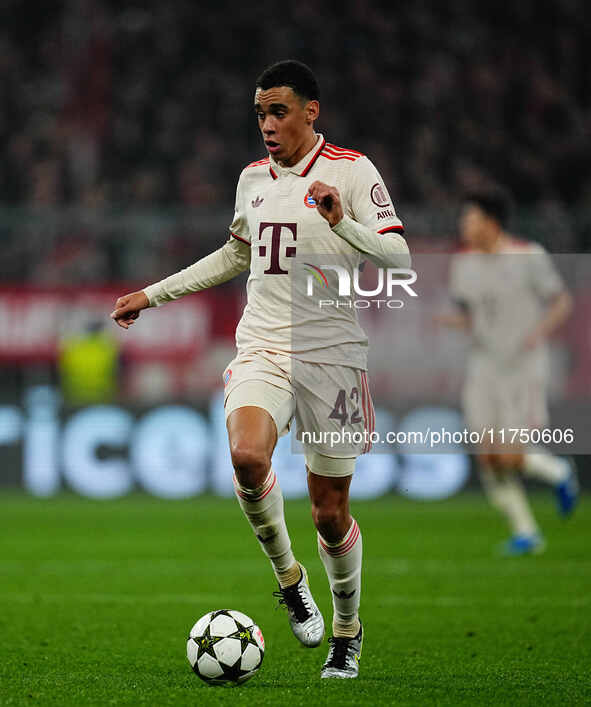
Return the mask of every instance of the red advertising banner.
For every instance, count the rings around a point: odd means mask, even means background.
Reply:
[[[195,357],[206,348],[211,338],[233,338],[235,325],[239,317],[240,299],[233,290],[221,290],[205,292],[183,298],[172,305],[165,305],[159,308],[157,318],[148,309],[133,326],[133,335],[115,325],[109,317],[117,297],[136,288],[125,285],[112,285],[99,288],[71,288],[49,289],[22,287],[0,288],[0,361],[18,363],[55,360],[61,339],[82,332],[92,324],[104,323],[106,329],[118,340],[122,352],[128,359],[145,360],[178,361]]]

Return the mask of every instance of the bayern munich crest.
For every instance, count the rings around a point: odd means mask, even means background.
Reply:
[[[309,192],[305,194],[304,200],[304,204],[309,208],[316,208],[316,202],[310,194]]]

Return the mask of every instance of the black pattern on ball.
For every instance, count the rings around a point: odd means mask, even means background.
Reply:
[[[235,612],[238,616],[233,616],[230,610],[217,610],[207,614],[198,621],[190,632],[187,644],[187,655],[193,671],[205,682],[210,685],[237,685],[247,681],[260,669],[264,656],[264,640],[257,625],[248,617],[240,612]],[[223,622],[212,630],[212,623],[220,616],[226,617]],[[201,625],[196,633],[192,635],[198,623],[202,623],[207,616],[205,623]],[[249,669],[241,667],[245,657],[247,651],[246,665]],[[218,649],[216,654],[216,645],[225,641]],[[204,670],[212,675],[202,674]],[[262,644],[257,643],[257,637]],[[231,664],[223,661],[230,660]]]

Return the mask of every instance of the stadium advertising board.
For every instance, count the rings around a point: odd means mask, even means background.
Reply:
[[[233,496],[232,469],[224,420],[222,392],[214,393],[205,409],[182,404],[164,404],[140,411],[117,405],[96,405],[73,410],[63,410],[58,391],[49,385],[29,388],[23,405],[0,405],[0,458],[5,471],[3,482],[22,484],[33,495],[49,497],[65,487],[90,498],[114,498],[138,489],[163,498],[184,498],[210,492],[223,496]],[[375,498],[394,490],[414,498],[433,499],[445,498],[459,491],[468,480],[469,458],[458,448],[458,454],[413,454],[403,447],[391,448],[392,453],[365,455],[359,459],[351,494],[357,498]],[[303,455],[293,451],[290,435],[280,439],[273,459],[286,497],[299,497],[307,494]],[[457,412],[442,409],[421,412],[417,410],[402,419],[398,427],[403,430],[417,423],[417,415],[425,414],[456,430],[462,423]],[[386,409],[378,407],[376,413],[378,427],[384,430],[393,426],[392,414]]]

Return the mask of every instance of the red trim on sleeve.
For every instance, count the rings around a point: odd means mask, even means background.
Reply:
[[[391,226],[377,231],[378,233],[383,234],[390,232],[395,232],[400,234],[404,233],[404,227],[402,226]]]
[[[250,246],[251,245],[248,241],[237,235],[232,232],[230,232],[232,237],[233,237],[242,242]]]

